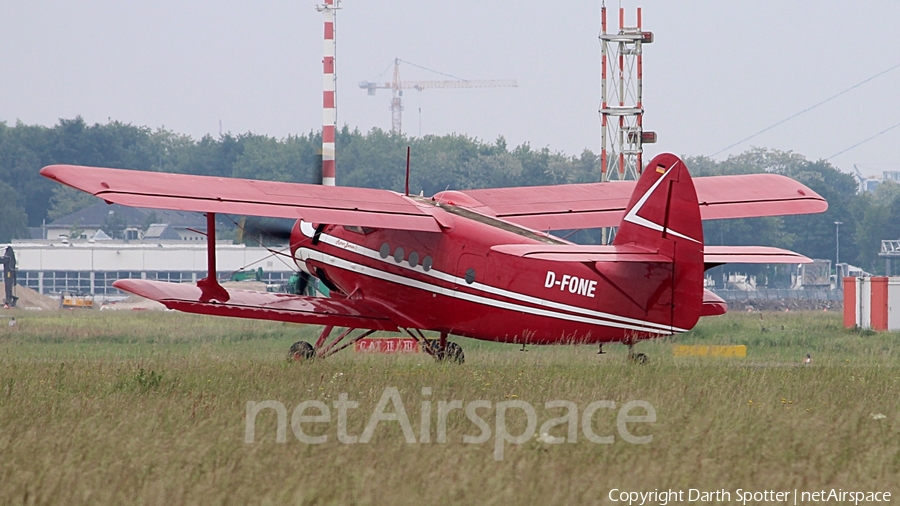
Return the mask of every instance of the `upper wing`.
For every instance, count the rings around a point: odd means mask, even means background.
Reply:
[[[386,190],[345,187],[331,187],[316,185],[140,171],[52,164],[39,171],[43,176],[94,195],[109,202],[136,207],[302,219],[309,222],[421,231],[441,231],[435,219],[403,196]]]
[[[183,284],[131,279],[114,281],[113,287],[162,303],[168,308],[190,313],[324,325],[368,329],[397,331],[397,325],[381,312],[370,308],[361,302],[349,299],[333,299],[232,289],[226,289],[230,298],[225,302],[201,302],[202,289],[192,284]]]
[[[635,181],[469,190],[458,192],[444,192],[434,197],[439,200],[460,200],[463,205],[538,230],[561,230],[618,226],[622,218],[635,186]],[[768,174],[758,174],[704,177],[693,178],[703,220],[816,213],[825,211],[828,205],[823,198],[804,185],[785,176]]]

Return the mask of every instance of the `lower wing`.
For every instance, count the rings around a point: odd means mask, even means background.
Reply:
[[[228,302],[202,302],[202,290],[194,285],[130,279],[123,279],[113,283],[114,287],[164,304],[167,308],[190,313],[322,325],[378,330],[397,331],[397,325],[383,314],[369,308],[360,301],[348,299],[332,299],[234,289],[225,289],[229,294]]]

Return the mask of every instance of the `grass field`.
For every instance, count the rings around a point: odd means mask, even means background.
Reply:
[[[314,339],[317,329],[278,323],[211,318],[166,312],[16,312],[17,327],[0,326],[0,504],[609,504],[609,490],[726,489],[736,503],[735,490],[863,490],[900,492],[900,335],[852,332],[841,329],[839,313],[739,313],[704,320],[695,330],[674,340],[641,343],[637,348],[651,357],[648,366],[627,364],[624,346],[610,346],[606,355],[597,355],[595,347],[532,347],[524,353],[517,347],[457,339],[466,351],[466,365],[436,364],[425,355],[360,355],[348,350],[326,360],[303,364],[286,362],[286,350],[297,338]],[[495,430],[500,403],[523,400],[535,406],[538,427],[566,411],[543,406],[547,400],[572,401],[578,412],[576,441],[550,445],[551,436],[567,436],[568,425],[560,425],[521,444],[502,444],[503,459],[495,460],[496,436],[481,444],[465,444],[462,437],[480,435],[480,428],[460,409],[446,415],[446,442],[437,442],[439,401],[488,401],[492,407],[477,412]],[[347,416],[347,433],[360,436],[387,387],[396,387],[416,438],[420,438],[423,404],[431,407],[429,443],[407,443],[400,423],[380,422],[368,443],[346,444],[337,441],[337,402],[343,393],[360,405]],[[307,400],[322,400],[332,411],[332,422],[301,425],[308,435],[329,437],[322,445],[300,442],[289,427],[294,407]],[[628,434],[653,437],[647,444],[631,444],[619,432],[616,416],[622,404],[644,400],[656,410],[656,422],[625,424]],[[675,344],[747,344],[747,358],[673,358]],[[245,442],[247,401],[283,402],[287,412],[286,442],[276,442],[276,411],[264,410],[257,417],[254,443]],[[614,437],[612,444],[593,443],[584,435],[581,414],[592,401],[615,401],[616,409],[599,408],[588,425],[595,434]],[[504,418],[511,435],[527,430],[525,411],[509,407]],[[813,365],[800,365],[807,352],[813,356]]]

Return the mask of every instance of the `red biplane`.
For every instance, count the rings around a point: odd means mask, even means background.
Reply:
[[[113,203],[141,207],[206,212],[208,223],[208,276],[194,285],[131,279],[115,281],[114,287],[157,301],[172,309],[193,313],[324,325],[317,343],[297,342],[290,351],[295,358],[325,357],[376,331],[405,331],[438,360],[464,361],[460,346],[446,340],[449,335],[518,344],[595,343],[621,342],[629,346],[629,356],[643,362],[647,356],[631,353],[636,341],[689,331],[701,317],[724,314],[727,304],[703,286],[705,269],[725,263],[805,263],[810,259],[789,251],[767,247],[704,246],[702,220],[816,213],[828,208],[824,199],[804,185],[778,174],[761,174],[691,178],[684,163],[674,154],[661,154],[651,161],[638,181],[440,192],[432,197],[406,195],[384,190],[300,184],[61,165],[44,167],[40,174]],[[215,277],[215,213],[297,219],[290,236],[290,253],[298,268],[330,287],[330,298],[224,289]],[[549,234],[550,230],[619,227],[610,245],[577,245]],[[441,339],[426,340],[423,331],[438,332]],[[334,327],[346,329],[328,342]]]

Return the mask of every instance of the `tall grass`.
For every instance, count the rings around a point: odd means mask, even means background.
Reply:
[[[299,337],[313,340],[318,330],[278,323],[220,319],[170,313],[96,313],[20,314],[17,328],[0,330],[0,504],[176,504],[181,503],[264,504],[411,504],[606,503],[609,489],[646,490],[674,488],[808,490],[826,488],[900,490],[900,387],[895,334],[863,335],[842,330],[838,315],[827,313],[738,314],[706,320],[678,343],[748,344],[748,358],[672,358],[671,340],[637,345],[652,358],[647,367],[628,364],[622,346],[608,346],[609,354],[597,355],[594,347],[519,348],[460,340],[468,355],[466,365],[436,364],[424,355],[386,356],[343,353],[324,361],[300,364],[285,361],[287,347]],[[654,436],[650,444],[632,445],[618,437],[614,410],[600,410],[592,423],[596,434],[616,435],[613,445],[585,441],[579,426],[577,442],[555,445],[535,439],[520,445],[507,445],[503,461],[493,460],[493,439],[484,444],[464,444],[463,435],[478,435],[479,429],[458,409],[448,416],[448,442],[435,442],[437,401],[526,400],[536,407],[539,424],[560,415],[560,409],[544,409],[544,402],[557,399],[573,401],[581,412],[592,400],[647,401],[656,408],[656,423],[628,425],[637,434]],[[324,445],[303,444],[288,431],[287,443],[276,443],[276,417],[271,409],[258,415],[255,443],[244,443],[246,401],[279,400],[290,411],[303,400],[322,400],[330,406],[344,392],[360,406],[349,413],[348,432],[359,436],[386,387],[397,387],[418,438],[422,401],[432,401],[431,443],[407,444],[398,423],[382,421],[369,444],[342,444],[336,441],[336,423],[310,425],[309,434],[330,436]],[[507,422],[513,435],[525,429],[525,417],[511,410]],[[812,366],[799,365],[808,352],[814,357]],[[493,427],[493,411],[484,411],[484,419]],[[565,427],[555,427],[552,435],[565,436]]]

